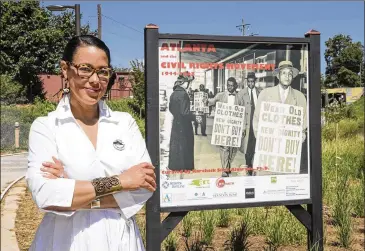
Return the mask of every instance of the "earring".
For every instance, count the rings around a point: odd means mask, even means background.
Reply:
[[[63,88],[62,93],[63,91],[63,95],[65,95],[69,93],[70,91],[71,90],[67,87],[68,81],[67,77],[65,80],[65,88]]]
[[[103,97],[102,105],[102,109],[107,109],[106,99],[104,98]]]

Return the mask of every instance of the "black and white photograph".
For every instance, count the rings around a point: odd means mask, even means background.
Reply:
[[[169,40],[159,41],[160,129],[160,170],[161,184],[166,189],[174,185],[181,188],[186,186],[203,188],[213,186],[212,183],[219,187],[218,183],[248,182],[253,180],[256,184],[261,182],[259,177],[265,176],[277,178],[303,174],[308,175],[308,121],[307,117],[308,69],[308,49],[306,44],[280,44],[212,42]],[[208,190],[203,197],[214,196]]]

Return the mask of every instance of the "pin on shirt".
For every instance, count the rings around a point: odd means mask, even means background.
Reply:
[[[125,145],[122,140],[117,139],[117,141],[116,139],[113,143],[113,145],[115,149],[120,151],[124,150],[125,146]]]

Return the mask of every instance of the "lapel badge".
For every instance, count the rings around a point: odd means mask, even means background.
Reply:
[[[113,145],[115,149],[120,151],[124,150],[125,146],[125,145],[122,140],[118,139],[114,141],[113,144]]]

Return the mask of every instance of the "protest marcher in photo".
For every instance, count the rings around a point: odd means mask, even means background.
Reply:
[[[213,98],[214,96],[215,95],[211,92],[213,91],[209,91],[208,96],[208,98]],[[209,115],[210,117],[213,107],[213,106],[209,106]]]
[[[292,61],[281,61],[278,66],[278,68],[274,70],[274,75],[279,79],[279,84],[273,87],[270,87],[263,90],[259,94],[253,120],[253,127],[256,138],[257,134],[259,120],[259,116],[261,108],[261,103],[265,101],[291,105],[298,106],[303,108],[302,135],[302,143],[305,141],[306,137],[305,133],[307,128],[307,102],[305,97],[303,93],[291,87],[292,82],[295,77],[299,74],[299,70],[293,67]],[[304,153],[300,157],[305,158]],[[303,167],[307,165],[301,162]],[[303,150],[305,149],[303,146],[302,152]]]
[[[173,116],[173,120],[172,124],[170,142],[168,169],[173,171],[194,170],[194,135],[192,122],[195,121],[195,115],[190,110],[190,100],[187,91],[190,84],[194,78],[179,76],[173,88],[173,92],[170,97],[169,110]]]
[[[142,238],[138,229],[134,216],[151,196],[156,187],[154,168],[150,163],[150,158],[146,148],[145,142],[135,121],[129,113],[111,111],[102,99],[107,90],[114,83],[110,81],[112,74],[110,52],[104,42],[92,35],[82,35],[71,39],[66,45],[60,66],[69,87],[69,93],[63,96],[56,110],[43,117],[36,118],[30,129],[29,144],[28,169],[26,175],[27,184],[38,207],[46,213],[37,231],[30,249],[32,251],[64,251],[71,250],[86,251],[90,250],[127,251],[144,250]]]
[[[242,96],[237,93],[238,85],[234,77],[230,77],[227,81],[227,91],[218,93],[215,97],[207,100],[208,105],[211,106],[215,105],[218,102],[226,103],[232,105],[237,105],[244,106],[245,103]],[[231,170],[230,172],[231,165],[237,153],[238,147],[219,146],[219,149],[222,168],[227,171],[223,171],[222,177],[229,177]],[[243,134],[246,133],[244,129]]]
[[[195,133],[197,136],[198,134],[198,127],[200,123],[201,132],[202,136],[207,136],[206,131],[206,113],[200,113],[198,114],[200,115],[196,114],[196,120],[194,121]],[[200,84],[199,88],[199,92],[201,92],[206,93],[205,86],[202,84]],[[199,120],[199,121],[197,120],[198,118]]]
[[[242,96],[245,102],[246,124],[246,130],[245,137],[242,138],[242,143],[239,151],[246,155],[245,156],[246,164],[248,169],[247,174],[251,176],[253,172],[251,168],[253,167],[253,159],[255,151],[256,139],[255,135],[254,135],[252,123],[258,96],[260,91],[255,85],[257,79],[254,72],[248,72],[246,79],[247,83],[247,87],[239,91],[240,96]]]

